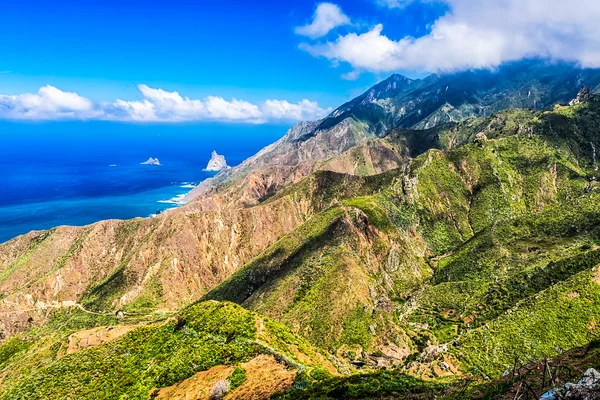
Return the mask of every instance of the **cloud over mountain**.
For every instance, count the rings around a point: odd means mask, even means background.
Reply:
[[[296,27],[295,32],[301,35],[310,37],[314,39],[324,36],[332,30],[339,26],[347,25],[351,23],[349,17],[343,13],[340,7],[331,3],[320,3],[317,7],[313,17],[313,21],[311,23],[304,26]]]
[[[221,121],[226,122],[261,123],[276,121],[295,121],[321,118],[331,110],[321,108],[317,103],[304,99],[294,105],[286,100],[267,100],[259,104],[255,104],[235,98],[229,101],[217,96],[209,96],[203,99],[193,99],[181,96],[177,91],[169,92],[162,89],[151,88],[143,84],[137,86],[143,99],[130,101],[118,99],[113,102],[96,103],[75,93],[63,91],[48,84],[40,89],[37,94],[0,95],[0,119],[34,120],[87,119],[145,122]]]
[[[600,9],[600,3],[594,0],[583,0],[575,2],[567,2],[560,0],[483,0],[475,2],[468,0],[439,0],[448,6],[448,11],[431,24],[428,34],[418,37],[391,38],[386,36],[384,26],[379,23],[365,32],[355,32],[340,36],[336,40],[310,44],[302,43],[299,47],[316,57],[324,57],[335,63],[346,63],[358,70],[377,72],[387,72],[399,70],[438,71],[446,72],[474,68],[493,68],[504,62],[536,57],[577,62],[584,67],[600,67]],[[392,12],[404,12],[403,7],[409,2],[396,0],[378,0],[379,4],[398,9]]]

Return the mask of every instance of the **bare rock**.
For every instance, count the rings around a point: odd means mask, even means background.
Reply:
[[[589,86],[583,86],[577,95],[577,97],[570,102],[569,105],[574,105],[589,100],[591,96],[591,91]]]

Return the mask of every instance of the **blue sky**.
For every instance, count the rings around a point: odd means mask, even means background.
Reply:
[[[106,119],[179,122],[197,118],[257,123],[318,117],[396,71],[416,78],[432,72],[448,72],[470,68],[492,68],[503,62],[528,57],[564,58],[588,66],[600,66],[600,8],[596,1],[582,0],[575,5],[557,0],[482,0],[475,3],[469,0],[358,0],[327,3],[333,24],[323,25],[323,3],[308,1],[210,1],[66,0],[51,2],[45,0],[2,0],[0,11],[0,119]],[[179,97],[170,96],[177,90]]]
[[[254,100],[269,95],[286,95],[298,98],[317,95],[332,105],[354,94],[355,88],[373,83],[377,78],[369,75],[361,82],[349,82],[339,79],[341,68],[331,68],[328,63],[314,58],[297,48],[300,37],[294,33],[294,27],[309,22],[317,4],[313,1],[293,2],[269,1],[252,2],[236,0],[224,2],[199,1],[67,0],[52,2],[45,0],[3,0],[0,16],[0,71],[12,71],[12,74],[0,74],[0,89],[36,90],[44,84],[55,84],[91,98],[111,100],[117,95],[136,94],[135,84],[142,83],[168,89],[186,90],[194,95],[218,94],[227,97],[235,96]],[[369,0],[359,0],[352,2],[338,2],[344,12],[357,15],[364,21],[388,22],[398,35],[413,34],[432,21],[432,16],[418,12],[390,12]],[[433,8],[419,6],[420,11]]]
[[[310,22],[317,3],[311,1],[297,2],[265,1],[258,2],[238,1],[218,2],[177,0],[164,2],[126,0],[122,1],[86,1],[64,0],[56,2],[37,0],[4,0],[0,17],[0,94],[36,93],[41,86],[50,85],[98,101],[111,101],[116,98],[133,99],[139,97],[138,84],[179,92],[183,95],[200,98],[211,95],[257,102],[267,98],[285,99],[294,102],[304,99],[314,100],[324,107],[335,107],[389,74],[365,75],[358,81],[341,80],[339,75],[352,68],[341,66],[335,69],[325,60],[314,58],[297,47],[303,38],[294,32],[294,27]],[[337,3],[347,12],[358,15],[366,22],[392,20],[396,31],[408,34],[424,28],[431,19],[429,15],[417,13],[391,13],[369,0]]]

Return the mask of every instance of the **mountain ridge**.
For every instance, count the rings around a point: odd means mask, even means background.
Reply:
[[[219,189],[219,185],[242,179],[247,172],[260,167],[268,169],[272,165],[298,166],[304,164],[304,171],[312,171],[316,167],[310,163],[333,157],[377,137],[383,137],[396,129],[409,129],[424,130],[450,123],[460,122],[473,117],[489,116],[495,111],[512,108],[532,108],[543,109],[558,104],[566,104],[575,97],[582,86],[586,85],[596,90],[600,85],[600,70],[582,69],[573,64],[563,63],[550,64],[541,60],[527,60],[501,66],[495,71],[480,70],[441,75],[434,74],[422,79],[414,80],[395,74],[339,107],[328,116],[318,121],[300,123],[289,130],[283,138],[264,149],[238,166],[191,191],[186,198],[186,202]],[[282,180],[293,179],[294,170]],[[380,99],[375,94],[388,96]]]

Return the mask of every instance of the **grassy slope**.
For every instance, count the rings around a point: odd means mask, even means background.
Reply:
[[[232,303],[204,302],[185,309],[174,318],[141,325],[121,338],[98,346],[84,349],[72,354],[65,354],[66,334],[73,331],[65,328],[63,335],[58,334],[60,330],[49,327],[45,334],[35,338],[25,335],[15,336],[0,347],[0,368],[8,371],[0,385],[0,399],[28,398],[51,399],[75,398],[79,399],[146,398],[151,389],[170,386],[199,372],[218,365],[236,365],[247,361],[260,354],[272,354],[289,368],[305,370],[308,375],[317,366],[321,371],[325,358],[321,356],[304,340],[294,335],[283,325],[263,318]],[[240,376],[233,376],[233,380],[241,380]]]

